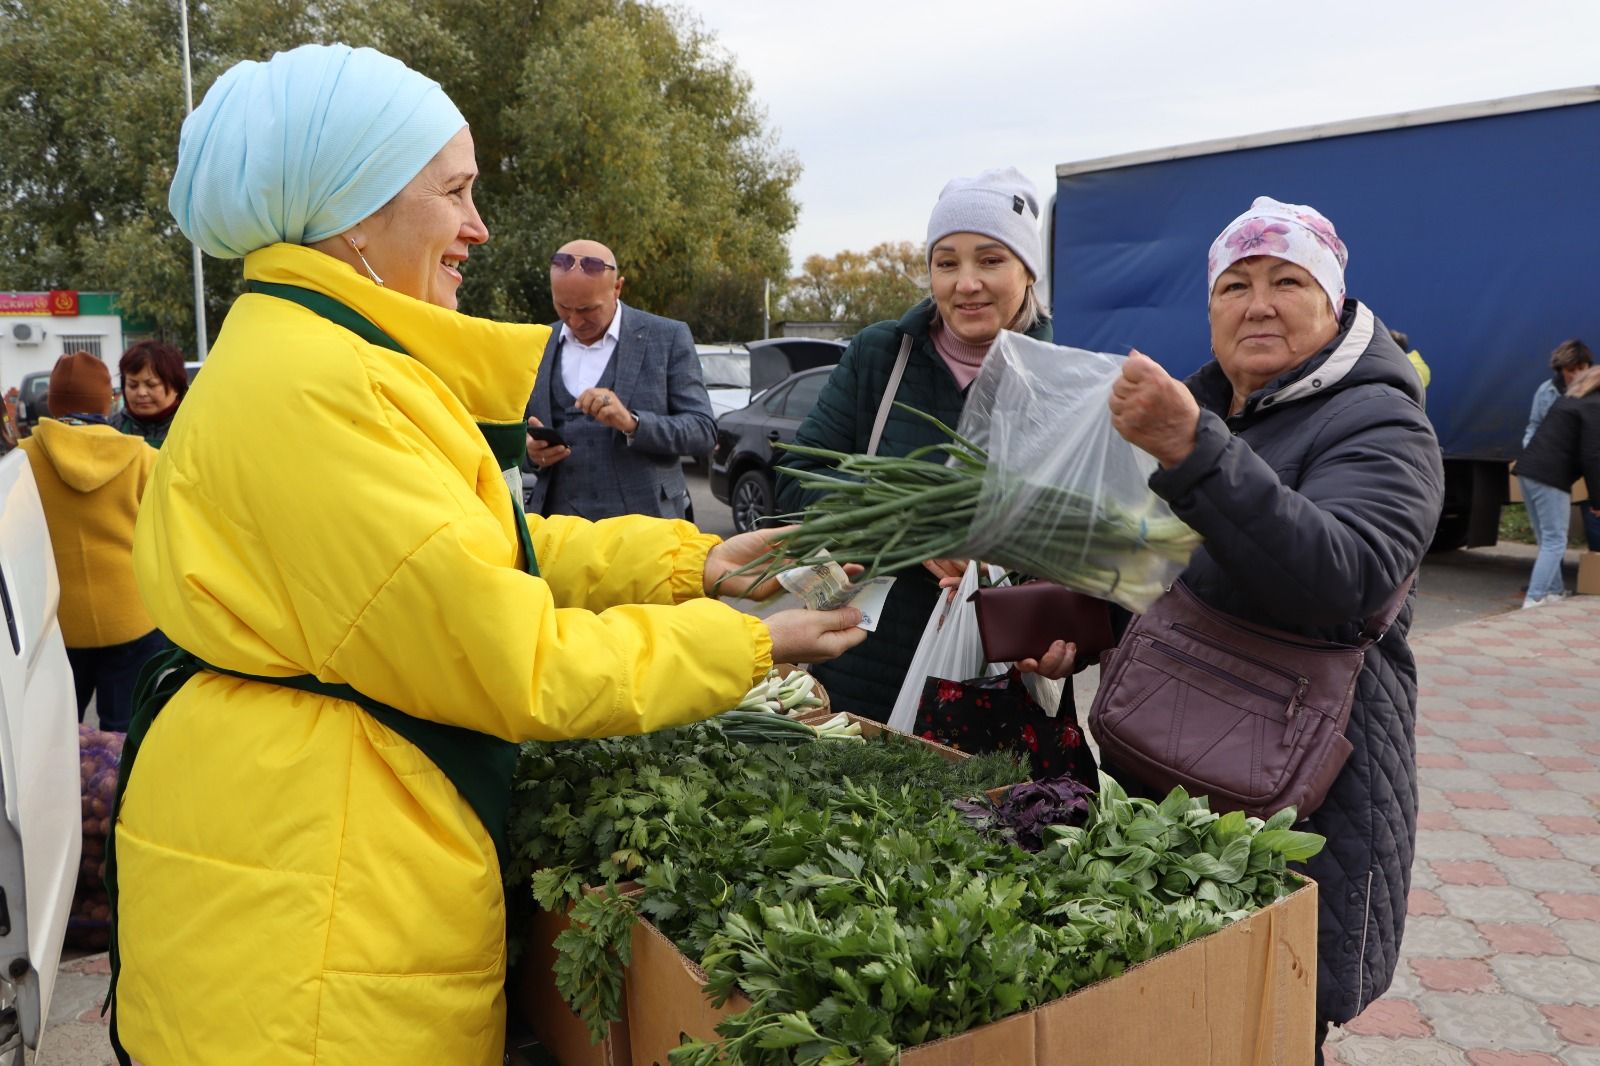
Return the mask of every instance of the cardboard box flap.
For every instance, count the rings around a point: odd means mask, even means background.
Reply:
[[[1038,1010],[1005,1018],[958,1035],[923,1044],[901,1053],[901,1066],[990,1066],[994,1064],[1027,1064],[1039,1062],[1038,1045],[1039,1033]]]
[[[586,1025],[556,989],[554,967],[557,955],[553,940],[571,924],[567,914],[538,910],[531,920],[523,954],[516,971],[514,987],[509,990],[509,1008],[517,1012],[539,1042],[562,1066],[627,1066],[631,1061],[626,1000],[628,987],[624,984],[621,1020],[609,1026],[607,1037],[599,1044],[593,1043]],[[635,882],[629,881],[616,885],[620,895],[633,896],[642,891]],[[600,891],[597,886],[589,886],[585,892]]]
[[[1241,1066],[1272,1066],[1277,1063],[1310,1063],[1313,1057],[1316,967],[1315,962],[1317,906],[1315,885],[1308,884],[1284,899],[1226,928],[1131,968],[1120,977],[1091,985],[1038,1009],[1038,1063],[1074,1066],[1119,1062],[1237,1064]]]
[[[633,1066],[668,1066],[667,1052],[680,1044],[685,1037],[716,1040],[715,1026],[724,1018],[749,1006],[749,1001],[737,994],[723,1008],[713,1007],[702,990],[706,980],[705,972],[669,939],[642,917],[634,926],[631,941],[632,956],[628,974],[627,1019]]]
[[[1581,595],[1600,595],[1600,552],[1587,551],[1580,558],[1577,579],[1576,592]]]

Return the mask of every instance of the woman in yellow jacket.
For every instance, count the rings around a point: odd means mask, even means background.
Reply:
[[[506,741],[628,734],[694,721],[733,704],[774,659],[828,658],[859,640],[858,611],[788,612],[761,622],[705,597],[716,578],[765,549],[761,535],[720,543],[684,521],[523,517],[508,485],[525,441],[521,414],[548,328],[477,320],[454,310],[469,251],[489,238],[471,199],[477,168],[466,122],[436,84],[375,51],[307,45],[224,73],[184,126],[170,204],[182,230],[212,256],[243,257],[246,283],[162,451],[135,534],[139,585],[157,623],[198,669],[153,717],[142,705],[135,717],[116,830],[115,1033],[144,1066],[195,1063],[491,1065],[502,1060],[504,913],[496,840],[515,749]]]
[[[98,357],[80,351],[62,356],[51,371],[46,402],[50,414],[20,446],[27,454],[40,494],[61,586],[60,625],[72,668],[80,721],[92,697],[102,730],[127,731],[135,681],[143,664],[166,645],[135,587],[132,557],[135,518],[158,453],[141,439],[123,435],[108,421],[113,399],[109,369]]]

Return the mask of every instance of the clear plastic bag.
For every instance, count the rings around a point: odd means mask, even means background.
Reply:
[[[1146,484],[1158,465],[1153,457],[1124,440],[1111,424],[1108,400],[1124,358],[1057,346],[1005,330],[995,340],[970,391],[957,432],[989,453],[978,509],[962,554],[1050,580],[1142,613],[1182,571],[1200,540]]]

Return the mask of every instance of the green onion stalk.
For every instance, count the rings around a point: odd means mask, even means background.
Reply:
[[[740,570],[771,576],[784,569],[829,559],[866,568],[859,580],[941,558],[976,558],[1144,611],[1200,545],[1199,535],[1154,502],[1142,509],[1029,479],[1023,474],[991,470],[987,452],[933,416],[897,402],[896,406],[931,422],[949,439],[899,457],[858,455],[793,444],[776,447],[831,463],[832,471],[787,469],[784,474],[824,494],[789,519],[799,525],[774,541],[771,551]]]

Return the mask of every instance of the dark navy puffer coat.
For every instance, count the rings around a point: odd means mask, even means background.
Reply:
[[[1206,541],[1181,577],[1205,602],[1232,615],[1300,634],[1356,644],[1363,619],[1376,614],[1423,558],[1441,509],[1443,476],[1439,444],[1423,410],[1419,376],[1367,307],[1347,300],[1337,338],[1316,357],[1252,395],[1239,415],[1226,417],[1233,391],[1214,360],[1186,381],[1202,408],[1195,450],[1182,464],[1153,475],[1149,483]],[[1329,841],[1306,871],[1320,886],[1318,1016],[1335,1024],[1351,1019],[1388,988],[1398,961],[1415,843],[1418,792],[1415,755],[1416,668],[1407,640],[1412,611],[1409,602],[1383,640],[1368,650],[1358,683],[1347,734],[1354,750],[1321,808],[1302,824]]]

